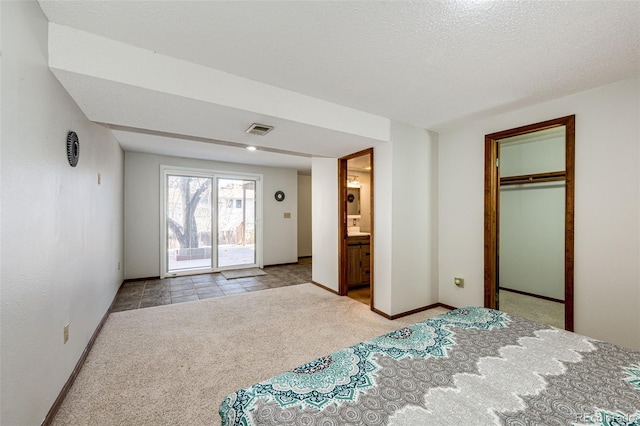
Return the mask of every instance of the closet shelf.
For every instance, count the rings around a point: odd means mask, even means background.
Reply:
[[[557,181],[561,181],[566,180],[566,171],[556,171],[554,172],[549,172],[534,174],[530,174],[514,176],[502,177],[500,179],[500,186],[529,184],[547,182]]]

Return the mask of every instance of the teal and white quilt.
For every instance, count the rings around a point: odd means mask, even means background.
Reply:
[[[640,425],[640,353],[486,308],[468,307],[453,311],[346,348],[234,393],[226,397],[219,409],[223,425],[529,425]]]

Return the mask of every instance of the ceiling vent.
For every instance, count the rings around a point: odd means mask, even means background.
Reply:
[[[264,124],[253,123],[244,133],[251,134],[262,136],[270,132],[273,128],[273,126],[264,125]]]

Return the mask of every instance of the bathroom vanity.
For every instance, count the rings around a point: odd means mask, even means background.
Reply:
[[[347,239],[348,249],[348,285],[351,287],[368,284],[370,283],[370,235],[366,233],[357,232],[359,233],[350,233]]]

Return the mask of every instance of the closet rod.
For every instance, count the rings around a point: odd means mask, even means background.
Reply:
[[[500,177],[500,186],[529,184],[547,182],[557,181],[561,181],[566,180],[566,171],[556,171],[554,172],[550,172],[534,174],[520,175],[516,176]]]

